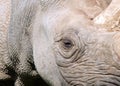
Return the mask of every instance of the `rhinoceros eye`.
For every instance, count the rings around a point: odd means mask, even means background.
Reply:
[[[78,55],[76,53],[80,50],[84,50],[80,48],[83,48],[84,45],[82,40],[81,37],[82,36],[79,36],[77,31],[73,29],[68,29],[68,30],[56,35],[55,40],[55,45],[53,46],[55,46],[54,50],[56,51],[57,55],[61,55],[63,57],[68,59],[69,58],[74,57],[74,55]]]
[[[65,38],[63,39],[62,39],[61,43],[62,41],[62,47],[65,49],[71,49],[74,45],[71,39]]]

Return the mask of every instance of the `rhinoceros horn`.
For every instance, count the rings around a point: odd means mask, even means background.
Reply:
[[[108,31],[113,32],[113,31],[117,33],[113,36],[114,41],[114,45],[113,45],[116,52],[120,57],[120,0],[112,0],[109,6],[101,13],[94,19],[94,23],[100,26],[102,26],[102,27],[107,29]]]
[[[113,30],[115,30],[113,31],[118,30],[119,30],[119,26],[120,16],[120,1],[118,0],[112,0],[109,6],[101,13],[94,19],[94,23],[100,25],[101,27],[101,25],[106,28],[110,30],[108,31]]]

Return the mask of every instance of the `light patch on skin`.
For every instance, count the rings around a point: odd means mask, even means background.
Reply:
[[[107,20],[105,20],[103,15],[99,17],[96,17],[95,22],[97,24],[102,23],[100,24],[105,24],[103,23]]]

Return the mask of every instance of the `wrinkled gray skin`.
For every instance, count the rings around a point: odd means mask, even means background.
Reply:
[[[18,48],[14,50],[10,50],[11,49],[8,45],[9,45],[9,41],[7,40],[8,28],[10,21],[10,15],[12,16],[16,13],[13,13],[16,12],[14,8],[14,11],[13,10],[12,8],[13,15],[10,14],[11,12],[11,3],[9,3],[13,1],[9,0],[2,0],[4,1],[0,1],[0,86],[15,86],[13,85],[18,86],[37,86],[35,85],[40,86],[40,85],[44,86],[47,86],[44,82],[40,77],[36,71],[35,67],[34,67],[31,50],[29,49],[31,52],[29,52],[29,56],[23,56],[24,58],[28,58],[24,60],[21,56],[21,58],[19,58],[21,53],[23,53],[22,55],[24,55],[27,53],[25,52],[26,53],[20,52],[22,51],[18,52],[17,53]],[[18,3],[12,3],[12,7],[16,7],[16,4]],[[16,18],[11,17],[11,18],[11,22],[13,18],[14,19]],[[9,47],[10,52],[8,50],[8,46]],[[18,45],[15,46],[19,47],[19,43]],[[8,53],[9,52],[9,56],[10,55],[8,58]],[[19,4],[18,8],[20,6]],[[13,36],[9,37],[12,38],[12,37]],[[10,40],[12,41],[11,38]],[[20,60],[23,59],[22,61]],[[11,34],[13,34],[12,32]],[[30,46],[29,47],[30,49]]]
[[[12,4],[10,24],[8,31],[8,41],[7,39],[8,47],[8,57],[5,57],[4,60],[6,67],[5,69],[7,69],[7,73],[10,77],[10,81],[12,78],[12,82],[10,83],[14,83],[15,86],[39,86],[44,85],[42,86],[47,86],[47,84],[44,84],[43,80],[41,78],[37,72],[35,67],[34,64],[33,59],[33,55],[32,46],[30,41],[31,37],[30,33],[31,27],[30,27],[32,19],[32,17],[36,14],[30,12],[37,9],[34,8],[36,8],[35,3],[36,5],[38,4],[33,2],[37,2],[35,0],[31,1],[27,0],[11,0],[11,4]],[[10,84],[7,85],[10,86]],[[4,85],[6,86],[6,84]],[[13,84],[11,85],[13,86]]]
[[[18,0],[12,0],[12,12],[11,19],[8,36],[9,57],[6,62],[8,68],[12,69],[18,75],[15,85],[17,86],[21,86],[20,82],[25,83],[20,81],[21,78],[23,81],[30,76],[35,77],[38,75],[35,69],[36,68],[40,76],[47,82],[52,86],[120,86],[120,69],[119,58],[118,54],[114,51],[114,36],[117,36],[116,32],[108,32],[102,28],[98,27],[92,23],[92,19],[100,13],[108,5],[96,6],[92,5],[86,0],[80,1],[82,0]],[[85,7],[81,4],[85,4]],[[92,9],[87,9],[90,8]],[[35,63],[35,67],[34,66]]]

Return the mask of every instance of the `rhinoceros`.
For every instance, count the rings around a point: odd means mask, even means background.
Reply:
[[[15,86],[35,86],[39,84],[35,84],[39,82],[41,77],[46,82],[51,86],[120,86],[120,57],[119,59],[120,54],[120,50],[119,46],[120,40],[119,35],[120,37],[119,28],[119,11],[120,5],[119,7],[120,1],[118,0],[12,0],[10,24],[9,29],[8,27],[7,46],[6,51],[8,55],[1,60],[1,62],[5,67],[2,66],[5,71],[2,71],[2,75],[4,72],[6,76],[10,77],[13,81]],[[40,86],[42,85],[39,83]]]
[[[25,66],[27,67],[23,66],[26,68],[25,71],[35,70],[35,72],[31,73],[29,77],[29,75],[30,71],[27,76],[28,76],[26,80],[25,79],[25,78],[21,80],[20,72],[17,72],[17,67],[20,67],[16,65],[18,63],[16,58],[13,57],[14,61],[10,58],[9,59],[8,43],[8,39],[7,41],[8,37],[7,38],[8,34],[7,36],[8,32],[8,28],[10,23],[10,15],[12,15],[11,12],[12,10],[11,9],[12,3],[11,5],[11,0],[2,0],[4,1],[0,1],[0,86],[15,86],[13,85],[18,86],[35,86],[33,85],[37,86],[35,85],[42,86],[40,85],[45,86],[47,86],[47,84],[44,84],[44,82],[38,75],[35,69],[34,68],[32,63],[29,63],[32,61],[33,62],[32,58],[31,57],[31,61],[27,60],[29,64],[32,67]],[[12,52],[11,54],[13,54]],[[31,53],[30,54],[31,56]],[[15,61],[17,62],[14,62]],[[13,63],[15,64],[12,64]],[[34,75],[31,75],[32,74]]]

